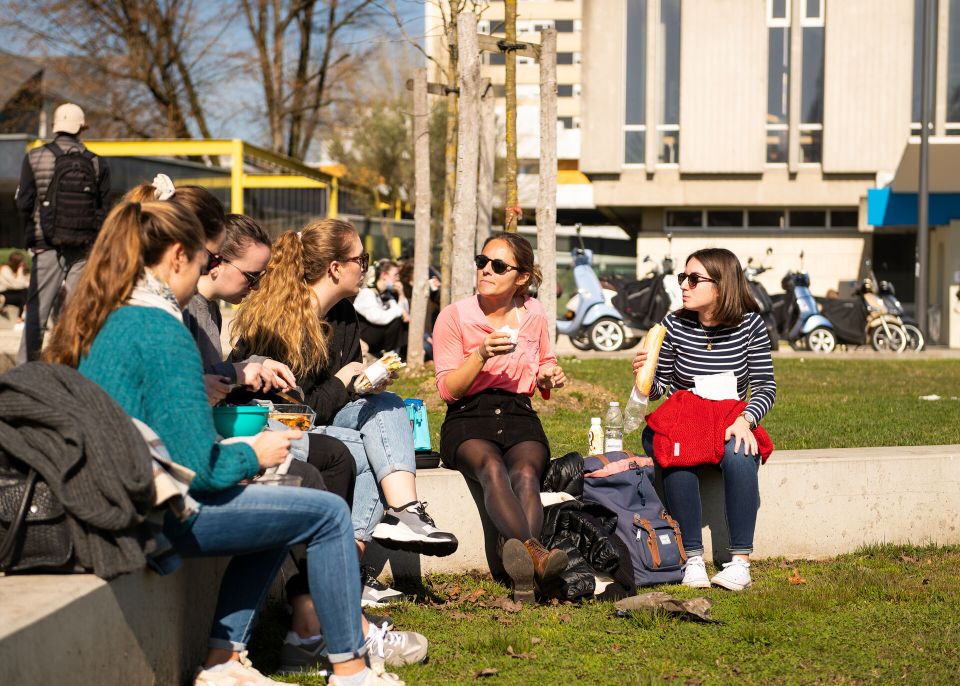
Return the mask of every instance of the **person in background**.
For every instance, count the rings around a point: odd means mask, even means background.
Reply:
[[[501,554],[505,570],[512,579],[515,601],[533,602],[535,580],[542,582],[554,578],[567,567],[567,554],[559,549],[547,550],[539,540],[544,518],[539,489],[549,461],[549,442],[529,399],[538,388],[545,399],[554,388],[561,388],[567,380],[552,350],[546,316],[541,304],[527,293],[542,280],[529,242],[514,232],[491,235],[476,258],[477,294],[448,305],[440,314],[434,328],[434,358],[438,391],[449,407],[441,429],[440,452],[444,465],[481,484],[486,511],[504,540]]]
[[[375,267],[375,282],[373,288],[362,288],[357,295],[354,304],[360,328],[360,338],[367,344],[369,353],[376,358],[387,352],[401,352],[406,343],[406,328],[409,321],[409,312],[402,307],[401,302],[404,298],[402,287],[399,279],[400,265],[392,260],[380,260]]]
[[[431,267],[428,280],[429,294],[427,306],[427,315],[423,341],[424,361],[429,361],[433,359],[433,346],[432,333],[434,324],[439,313],[440,295],[440,280]],[[412,256],[403,262],[400,268],[399,278],[402,288],[404,299],[401,304],[409,318],[413,294],[414,260]]]
[[[183,522],[168,516],[164,532],[182,556],[231,556],[220,590],[207,656],[193,683],[203,686],[280,684],[264,676],[245,659],[245,650],[261,604],[291,545],[306,544],[311,592],[333,664],[332,685],[384,686],[403,682],[385,673],[381,662],[368,669],[359,607],[360,583],[354,571],[358,564],[347,505],[335,495],[312,489],[240,485],[264,469],[283,463],[299,431],[263,431],[250,443],[218,444],[204,387],[199,353],[181,318],[207,260],[204,234],[195,216],[174,202],[122,202],[109,213],[72,298],[52,334],[45,361],[74,367],[105,390],[131,416],[142,421],[155,431],[175,461],[196,472],[189,491],[200,506],[195,516]]]
[[[6,316],[5,307],[9,305],[15,307],[17,311],[17,323],[22,325],[25,305],[27,301],[30,279],[23,253],[14,249],[9,255],[6,263],[0,266],[0,314]]]
[[[80,139],[80,134],[86,128],[85,117],[81,108],[70,102],[56,108],[53,119],[54,140],[49,144],[34,148],[24,156],[15,200],[25,227],[25,247],[32,252],[32,266],[27,298],[24,333],[17,356],[18,365],[39,358],[49,320],[62,309],[61,290],[66,298],[73,292],[85,264],[87,254],[100,228],[107,207],[110,188],[110,169],[104,160],[88,151]],[[53,190],[58,161],[68,159],[77,159],[78,172],[65,180],[63,188],[57,188],[55,198]],[[77,181],[84,181],[82,190],[73,187]],[[81,227],[62,231],[59,226]]]
[[[663,486],[667,509],[680,525],[687,559],[682,584],[703,589],[713,584],[736,592],[751,586],[750,565],[758,507],[760,503],[758,473],[761,458],[754,429],[775,403],[776,389],[769,337],[736,255],[723,248],[708,248],[691,253],[677,279],[683,293],[681,310],[668,314],[663,323],[667,330],[660,351],[649,400],[656,400],[669,391],[698,389],[697,376],[734,375],[736,382],[735,397],[747,402],[743,412],[724,430],[725,452],[718,466],[723,475],[726,517],[729,529],[731,561],[712,577],[708,577],[703,557],[701,500],[697,467],[663,468]],[[648,424],[641,436],[646,453],[661,462],[665,456],[654,455],[654,433]],[[634,373],[640,369],[648,355],[643,349],[634,357]],[[708,425],[699,418],[691,430],[709,431]]]

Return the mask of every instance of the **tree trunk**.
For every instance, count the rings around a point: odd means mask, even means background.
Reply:
[[[458,23],[461,75],[459,80],[460,94],[458,125],[457,183],[453,215],[454,220],[451,300],[455,301],[473,295],[475,276],[472,260],[476,237],[477,201],[477,180],[479,157],[480,79],[479,41],[477,35],[477,19],[475,14],[465,13],[460,15]]]
[[[431,254],[430,229],[430,216],[431,204],[429,130],[430,112],[427,90],[427,68],[418,68],[415,73],[414,84],[413,120],[415,179],[415,228],[414,265],[408,341],[407,365],[413,370],[421,368],[424,362],[423,338],[426,327],[427,309],[429,294],[429,270]]]
[[[543,276],[543,280],[538,297],[546,313],[550,334],[550,341],[554,340],[556,325],[556,211],[557,177],[557,134],[556,127],[557,117],[556,36],[556,29],[550,28],[541,31],[540,82],[540,158],[536,215],[539,259]]]
[[[478,184],[478,213],[477,220],[476,253],[480,253],[484,242],[491,232],[492,222],[492,212],[495,159],[496,132],[495,125],[495,99],[489,79],[484,79],[481,85],[481,125],[479,179]]]
[[[504,230],[510,232],[516,232],[520,214],[517,185],[517,108],[516,85],[516,52],[508,49],[505,55],[506,132],[505,209]],[[507,43],[516,43],[517,0],[505,0],[505,31]]]
[[[451,303],[452,274],[453,226],[453,205],[457,182],[456,174],[458,150],[458,96],[456,92],[449,92],[447,96],[447,110],[445,160],[445,188],[443,208],[443,227],[441,247],[441,308]],[[449,55],[448,78],[448,85],[451,91],[456,88],[459,68],[458,49],[458,15],[451,10],[450,24],[447,29]]]

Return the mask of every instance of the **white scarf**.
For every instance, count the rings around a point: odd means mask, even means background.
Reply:
[[[182,310],[170,286],[153,274],[150,269],[145,269],[144,274],[138,281],[125,304],[160,309],[172,315],[182,322]]]

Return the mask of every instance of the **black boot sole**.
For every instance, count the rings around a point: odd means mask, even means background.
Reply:
[[[502,561],[504,569],[513,582],[513,598],[515,602],[526,603],[535,603],[534,570],[533,560],[523,544],[518,539],[509,539],[504,543],[502,551]]]

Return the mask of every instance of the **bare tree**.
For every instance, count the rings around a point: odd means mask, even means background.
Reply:
[[[229,24],[230,5],[217,14],[218,24],[213,23],[214,13],[200,11],[192,0],[58,0],[43,2],[15,0],[6,4],[2,19],[28,36],[28,46],[38,47],[60,65],[71,92],[90,96],[104,105],[98,114],[119,124],[121,129],[136,135],[161,135],[184,138],[211,135],[202,94],[212,79],[216,63],[211,51],[225,25]]]
[[[305,158],[322,123],[322,116],[331,103],[331,88],[335,75],[343,73],[356,56],[339,43],[345,33],[371,19],[376,8],[373,0],[241,0],[243,15],[257,54],[258,76],[263,88],[265,110],[271,149],[299,159]]]

